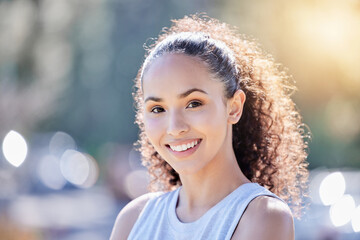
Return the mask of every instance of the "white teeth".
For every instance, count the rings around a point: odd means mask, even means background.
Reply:
[[[181,152],[179,151],[184,151],[188,149],[193,147],[199,143],[198,140],[196,140],[192,142],[191,143],[179,145],[177,146],[173,146],[169,145],[172,150],[174,151]]]

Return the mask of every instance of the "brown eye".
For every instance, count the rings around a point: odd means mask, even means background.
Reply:
[[[151,111],[153,113],[157,114],[165,111],[164,108],[157,106],[156,106],[152,108]]]
[[[199,101],[192,101],[188,104],[187,108],[195,108],[200,106],[203,104]]]

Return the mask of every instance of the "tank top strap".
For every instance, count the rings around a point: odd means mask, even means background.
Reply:
[[[243,197],[239,198],[239,196],[236,201],[236,209],[235,213],[233,220],[230,225],[229,230],[225,239],[226,239],[230,240],[233,235],[238,224],[242,216],[250,203],[256,198],[260,196],[268,196],[276,198],[280,200],[286,204],[286,202],[282,199],[270,191],[256,183],[249,183],[241,186],[242,194]]]

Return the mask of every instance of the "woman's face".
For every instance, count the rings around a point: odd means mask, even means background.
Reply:
[[[222,82],[213,79],[204,64],[197,59],[183,54],[167,54],[153,61],[143,76],[144,112],[144,123],[147,136],[157,152],[180,174],[188,174],[195,173],[208,165],[213,159],[221,157],[221,152],[225,144],[231,144],[231,133],[230,136],[230,141],[225,141],[231,131],[230,125],[228,121],[228,114],[227,101],[224,96],[224,87]]]

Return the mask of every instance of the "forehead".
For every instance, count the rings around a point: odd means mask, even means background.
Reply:
[[[218,88],[222,85],[220,81],[215,80],[205,64],[199,59],[195,57],[184,55],[186,54],[167,54],[154,60],[144,74],[143,79],[143,92],[145,96],[149,94],[155,94],[172,91],[175,92],[180,92],[193,87],[200,88],[211,88],[213,87]]]

